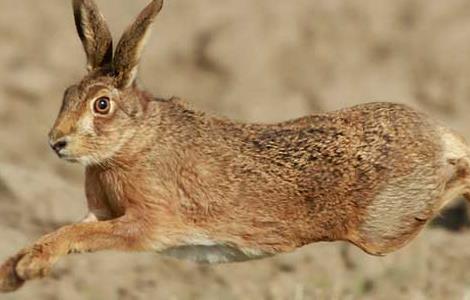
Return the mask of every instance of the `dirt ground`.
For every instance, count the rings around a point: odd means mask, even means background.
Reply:
[[[162,97],[177,95],[190,101],[198,108],[245,121],[273,122],[370,101],[391,101],[407,103],[441,120],[470,138],[470,2],[466,0],[365,0],[349,1],[327,0],[168,0],[157,22],[142,65],[141,80],[149,90]],[[341,243],[324,243],[307,246],[293,253],[253,262],[216,266],[202,266],[161,257],[155,254],[100,253],[66,257],[60,262],[51,278],[29,284],[17,293],[0,297],[8,299],[265,299],[470,299],[470,231],[451,232],[440,228],[428,228],[409,246],[384,258],[371,257]],[[57,113],[65,87],[81,78],[85,71],[85,59],[72,22],[71,0],[0,0],[0,260],[5,258],[43,233],[80,218],[85,214],[82,167],[61,162],[48,148],[46,135]],[[145,4],[147,0],[97,0],[108,20],[116,37]]]

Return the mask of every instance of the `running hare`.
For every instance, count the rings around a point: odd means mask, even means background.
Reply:
[[[387,103],[372,103],[270,125],[237,123],[193,110],[179,99],[159,99],[140,89],[136,82],[137,69],[149,27],[162,6],[162,0],[153,0],[123,35],[114,52],[110,33],[101,14],[92,0],[73,0],[77,28],[87,56],[88,74],[81,82],[67,89],[59,116],[50,134],[50,144],[60,158],[86,165],[86,193],[90,214],[80,223],[67,226],[43,237],[8,260],[0,269],[0,291],[17,290],[25,281],[46,275],[60,257],[71,253],[107,250],[138,251],[154,251],[171,256],[212,263],[243,261],[291,251],[312,242],[341,240],[351,242],[370,254],[382,255],[400,248],[410,241],[448,201],[470,192],[470,150],[462,139],[435,121],[403,105]]]

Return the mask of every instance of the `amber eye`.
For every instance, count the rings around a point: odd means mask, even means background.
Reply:
[[[104,115],[109,113],[111,107],[110,103],[110,99],[106,97],[101,97],[96,100],[94,104],[94,109],[96,113]]]

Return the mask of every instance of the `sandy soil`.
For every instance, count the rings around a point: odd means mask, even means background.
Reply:
[[[416,0],[376,1],[300,0],[284,1],[262,0],[169,0],[158,20],[142,66],[142,82],[159,97],[177,95],[191,101],[196,107],[240,120],[272,122],[370,101],[391,101],[409,103],[470,137],[470,2],[465,0],[432,1]],[[345,299],[470,299],[470,231],[449,232],[442,229],[428,229],[406,248],[384,258],[371,257],[341,243],[311,245],[293,253],[255,262],[218,266],[201,266],[160,257],[154,254],[101,253],[68,257],[60,262],[51,278],[29,284],[18,293],[0,297],[4,299]],[[4,258],[43,233],[80,218],[85,214],[82,167],[59,161],[48,148],[46,136],[58,110],[64,88],[84,75],[84,55],[74,30],[70,1],[0,0],[0,211],[0,259]],[[98,0],[117,36],[145,4],[145,0]]]

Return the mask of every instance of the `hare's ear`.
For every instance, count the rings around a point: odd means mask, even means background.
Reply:
[[[87,59],[87,66],[88,72],[112,63],[113,48],[112,37],[109,29],[102,14],[101,14],[93,0],[73,0],[73,5],[76,27],[80,38],[83,44]]]
[[[140,14],[135,21],[124,33],[116,49],[114,61],[114,69],[116,76],[116,83],[119,88],[126,88],[131,86],[134,82],[137,76],[138,67],[144,46],[150,31],[150,26],[153,22],[156,16],[162,8],[163,4],[163,0],[153,0]]]

